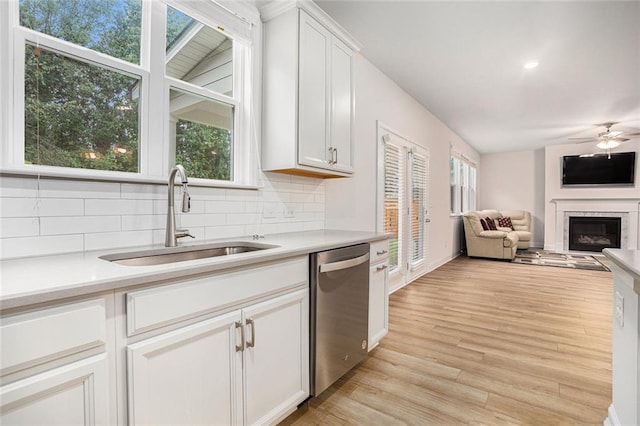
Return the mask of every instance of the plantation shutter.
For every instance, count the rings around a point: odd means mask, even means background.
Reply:
[[[411,183],[410,222],[411,236],[410,259],[412,267],[424,260],[425,256],[424,250],[425,244],[425,234],[427,199],[427,188],[428,168],[427,158],[413,151],[410,154],[410,175]]]
[[[389,245],[389,267],[390,271],[396,269],[401,263],[401,253],[398,248],[402,246],[402,224],[401,213],[404,209],[403,190],[402,155],[402,150],[400,146],[394,145],[390,141],[386,141],[384,145],[384,232],[391,234]]]

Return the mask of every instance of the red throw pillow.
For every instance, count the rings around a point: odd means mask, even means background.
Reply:
[[[511,217],[501,217],[499,218],[498,219],[498,223],[500,227],[502,227],[511,228],[513,231],[514,229],[511,219],[509,218]]]
[[[484,229],[482,230],[489,230],[489,226],[488,226],[486,221],[484,221],[486,220],[481,218],[480,220],[482,228]]]
[[[485,220],[490,231],[491,230],[497,230],[496,224],[495,223],[493,219],[489,217],[488,216]]]

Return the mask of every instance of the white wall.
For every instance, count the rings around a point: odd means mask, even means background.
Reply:
[[[0,180],[0,258],[8,258],[126,247],[164,243],[167,208],[167,185],[139,184],[2,176]],[[260,190],[250,190],[191,187],[191,213],[177,214],[177,228],[188,228],[198,241],[209,239],[320,229],[324,227],[325,182],[320,179],[265,173],[262,177]],[[176,205],[179,206],[179,192],[176,192]]]
[[[479,173],[479,209],[488,209],[503,210],[520,209],[529,211],[532,215],[532,247],[544,247],[544,187],[545,183],[544,162],[544,150],[487,154],[482,154],[481,159],[482,168]]]
[[[479,155],[432,114],[362,56],[357,55],[355,66],[355,134],[354,161],[355,173],[352,178],[334,179],[326,181],[326,228],[371,231],[376,231],[376,172],[377,120],[398,132],[404,137],[428,149],[430,153],[430,223],[428,231],[428,261],[430,270],[456,256],[460,249],[460,218],[449,216],[449,162],[450,142],[454,145],[455,149],[474,161],[479,162]]]

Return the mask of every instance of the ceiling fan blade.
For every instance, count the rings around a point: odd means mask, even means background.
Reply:
[[[626,137],[631,137],[640,136],[640,131],[638,132],[628,133],[624,133],[621,135],[619,136]]]

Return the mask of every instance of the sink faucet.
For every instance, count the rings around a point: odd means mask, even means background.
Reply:
[[[167,220],[165,240],[165,247],[173,247],[177,246],[177,238],[188,237],[195,238],[187,229],[183,229],[177,230],[175,222],[174,197],[174,188],[176,173],[180,174],[183,189],[182,204],[181,210],[184,214],[190,211],[190,197],[188,193],[188,181],[186,173],[182,165],[176,165],[169,171],[168,188],[168,203]]]

